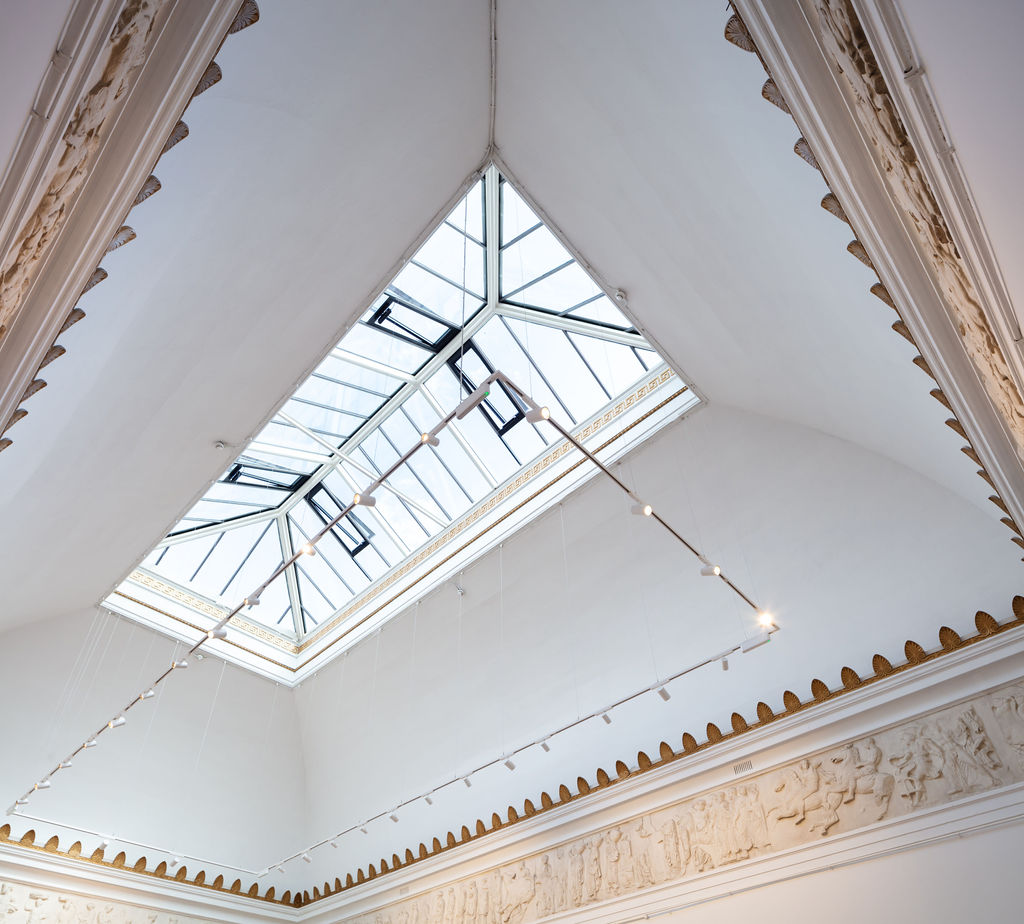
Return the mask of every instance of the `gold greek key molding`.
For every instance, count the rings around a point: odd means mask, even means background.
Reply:
[[[300,644],[291,642],[263,626],[241,616],[233,617],[231,625],[272,646],[293,655],[303,653],[379,597],[505,501],[569,453],[573,447],[564,442],[542,457],[489,498],[352,601],[348,606]],[[369,611],[321,650],[296,666],[288,666],[239,644],[234,647],[295,673],[362,624],[442,567],[452,558],[483,537],[538,496],[552,487],[584,461],[582,459],[566,471],[546,483],[478,532],[407,585]],[[163,580],[148,572],[136,569],[127,579],[217,621],[227,614],[228,609]],[[577,433],[579,440],[586,441],[677,376],[667,367],[643,383]],[[605,449],[640,424],[688,391],[684,385],[604,441],[597,451]],[[119,589],[114,594],[201,632],[206,630],[185,619],[132,596]]]

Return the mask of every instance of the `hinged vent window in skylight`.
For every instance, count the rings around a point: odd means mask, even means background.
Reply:
[[[506,179],[493,166],[486,171],[355,324],[202,499],[195,504],[110,601],[121,611],[144,590],[211,618],[236,603],[337,515],[360,488],[379,475],[492,372],[502,371],[572,429],[613,417],[627,408],[633,416],[673,373]],[[297,653],[308,638],[352,609],[370,590],[552,448],[553,430],[528,423],[522,402],[499,383],[475,411],[449,428],[451,436],[419,453],[376,492],[377,504],[352,511],[320,543],[315,556],[303,556],[242,617],[265,640],[280,636]]]

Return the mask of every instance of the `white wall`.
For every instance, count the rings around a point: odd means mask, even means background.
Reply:
[[[474,775],[472,790],[457,783],[435,796],[435,805],[416,804],[402,812],[399,825],[385,819],[343,838],[340,849],[316,853],[310,879],[330,880],[438,837],[532,799],[585,776],[593,783],[597,766],[612,772],[617,758],[634,765],[639,748],[655,755],[662,739],[678,748],[683,730],[702,739],[709,720],[728,730],[734,709],[753,721],[758,699],[779,710],[787,687],[807,700],[812,677],[836,687],[844,664],[869,677],[875,651],[899,664],[906,638],[937,649],[937,629],[944,623],[969,636],[979,607],[1006,621],[1013,592],[1021,587],[1015,548],[996,518],[888,459],[819,432],[714,404],[659,435],[624,462],[620,474],[776,616],[782,629],[767,648],[731,659],[728,673],[713,665],[671,684],[669,703],[651,693],[617,711],[611,727],[595,719],[553,742],[550,754],[536,748],[517,756],[514,774],[499,766]],[[621,494],[599,479],[465,570],[461,599],[450,581],[326,668],[297,691],[314,841],[432,788],[737,642],[752,630],[753,618],[719,583],[699,576],[692,557],[651,523],[631,516]]]
[[[1011,825],[833,869],[715,899],[662,917],[658,920],[686,924],[733,924],[740,921],[755,921],[759,924],[821,924],[862,924],[867,921],[933,922],[939,924],[1007,922],[1020,920],[1024,886],[1019,871],[1019,849],[1024,833],[1024,822]]]

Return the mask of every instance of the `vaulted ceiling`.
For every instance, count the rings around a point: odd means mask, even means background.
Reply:
[[[849,666],[866,671],[875,651],[898,653],[908,637],[930,643],[940,624],[967,631],[978,608],[1001,613],[1019,584],[1019,555],[954,431],[886,305],[867,292],[877,277],[846,252],[851,229],[818,206],[827,189],[819,172],[794,155],[795,123],[761,97],[762,64],[721,38],[727,15],[718,6],[660,2],[497,3],[494,139],[490,138],[490,6],[485,0],[378,4],[260,0],[260,22],[226,42],[216,57],[225,77],[188,106],[189,138],[158,161],[162,190],[130,213],[137,239],[103,259],[110,277],[81,300],[85,312],[0,463],[1,696],[26,705],[3,714],[0,795],[10,801],[169,662],[175,642],[95,608],[206,489],[365,308],[473,173],[494,156],[607,286],[626,292],[628,316],[708,403],[626,457],[620,472],[776,615],[780,630],[768,647],[672,681],[670,701],[644,696],[621,708],[610,726],[595,719],[518,758],[515,772],[497,766],[423,801],[313,857],[312,878],[323,881],[468,823],[714,721]],[[595,480],[472,564],[431,592],[300,686],[289,690],[212,655],[163,687],[149,716],[119,731],[32,804],[49,823],[106,832],[210,863],[259,870],[719,653],[755,630],[751,615],[704,579],[681,548],[634,517],[607,483]],[[905,2],[905,12],[925,54],[943,61],[935,80],[983,210],[992,207],[996,250],[1005,262],[1017,230],[992,191],[1007,163],[980,145],[957,88],[984,77],[949,63],[952,36],[979,26]],[[11,148],[68,5],[54,2],[16,11],[25,40],[3,63],[0,153]],[[817,54],[809,31],[784,34],[793,56]],[[292,863],[280,880],[301,885],[308,872]],[[821,118],[849,118],[838,105]]]

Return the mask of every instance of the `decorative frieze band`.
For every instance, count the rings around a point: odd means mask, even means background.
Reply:
[[[745,861],[1024,781],[1024,682],[1017,682],[925,716],[813,754],[793,763],[622,821],[491,870],[388,905],[376,911],[348,919],[346,924],[529,924],[563,912],[594,905]]]

